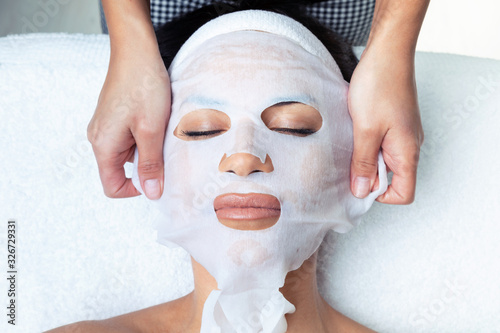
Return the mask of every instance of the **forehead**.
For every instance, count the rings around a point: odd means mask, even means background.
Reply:
[[[236,74],[241,75],[247,68],[254,69],[258,67],[264,70],[271,70],[284,67],[293,67],[295,66],[306,67],[311,71],[318,59],[306,51],[299,45],[285,37],[260,31],[238,31],[230,33],[219,35],[206,41],[196,48],[171,75],[173,80],[177,79],[177,74],[179,74],[179,78],[184,79],[206,72],[216,74],[224,72],[228,70],[237,70]]]
[[[317,108],[325,96],[325,84],[334,84],[337,79],[332,80],[332,73],[325,67],[320,59],[306,51],[299,45],[284,37],[260,31],[239,31],[217,36],[207,41],[202,44],[171,71],[172,92],[174,101],[173,112],[182,102],[205,101],[211,101],[217,104],[230,104],[230,108],[245,109],[246,113],[251,108],[261,111],[266,107],[282,101],[299,101]]]

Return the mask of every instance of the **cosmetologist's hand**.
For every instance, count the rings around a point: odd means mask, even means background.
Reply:
[[[414,73],[414,57],[412,53],[402,56],[384,49],[384,52],[377,52],[377,48],[373,47],[365,50],[353,74],[350,85],[348,97],[349,110],[353,121],[354,149],[351,166],[351,191],[356,197],[365,198],[373,188],[378,188],[377,169],[378,153],[381,148],[388,171],[394,172],[392,182],[385,193],[376,199],[380,202],[390,204],[408,204],[413,202],[415,193],[417,168],[419,157],[420,148],[423,142],[423,133],[418,104]]]
[[[138,170],[141,185],[149,199],[159,199],[163,190],[163,145],[166,127],[170,114],[170,105],[171,101],[169,77],[157,48],[148,53],[143,50],[113,57],[113,51],[106,79],[99,97],[98,104],[95,113],[88,126],[88,138],[92,145],[99,169],[100,178],[106,195],[113,198],[123,198],[139,195],[131,180],[125,177],[124,164],[133,160],[134,150],[137,145],[139,154]]]

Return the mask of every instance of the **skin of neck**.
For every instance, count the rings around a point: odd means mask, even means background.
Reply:
[[[300,268],[287,274],[284,285],[280,290],[284,297],[296,307],[296,311],[291,314],[285,314],[288,327],[287,332],[328,332],[327,327],[333,327],[331,321],[336,316],[332,316],[332,309],[321,296],[318,291],[316,275],[317,251],[310,258],[305,261]],[[217,289],[217,285],[216,281],[203,266],[191,258],[194,278],[194,291],[188,295],[186,300],[189,304],[188,308],[190,320],[190,328],[186,328],[186,332],[195,331],[200,332],[202,314],[204,303],[212,290]]]

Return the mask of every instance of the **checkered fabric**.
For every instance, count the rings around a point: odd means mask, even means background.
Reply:
[[[365,45],[369,34],[374,10],[375,0],[327,0],[310,4],[306,6],[306,10],[311,16],[315,17],[322,23],[338,33],[350,43],[354,45]],[[211,0],[151,0],[151,17],[153,25],[157,27],[171,20],[175,17],[182,15],[212,2]]]
[[[350,43],[354,45],[365,45],[368,39],[374,11],[375,0],[328,0],[306,6],[307,13],[319,20],[322,24],[326,25],[339,34]]]
[[[180,16],[210,3],[215,2],[208,0],[150,0],[151,15],[151,19],[154,27],[160,26],[176,17]]]

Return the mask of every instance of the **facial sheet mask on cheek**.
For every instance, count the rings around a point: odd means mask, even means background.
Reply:
[[[201,332],[286,332],[285,313],[294,313],[295,307],[278,291],[283,285],[287,273],[298,268],[316,251],[328,230],[345,233],[358,223],[359,217],[367,211],[377,196],[386,191],[387,183],[384,161],[379,157],[379,189],[364,199],[356,199],[350,192],[349,178],[352,149],[352,125],[347,108],[347,85],[334,61],[320,42],[302,25],[282,15],[260,11],[246,11],[225,15],[210,22],[195,33],[176,56],[169,70],[172,88],[173,104],[164,146],[165,168],[164,194],[156,203],[161,213],[157,223],[158,241],[164,245],[176,244],[181,246],[215,278],[219,289],[213,291],[204,304]],[[244,194],[255,193],[273,196],[279,200],[280,215],[276,223],[260,230],[240,230],[220,223],[214,208],[216,198],[229,193]],[[274,129],[263,121],[262,113],[269,108],[278,105],[285,108],[298,103],[314,108],[321,117],[321,128],[311,135],[298,136]],[[183,117],[197,110],[216,110],[226,115],[230,121],[230,127],[222,133],[194,140],[179,130],[174,134]],[[274,27],[285,24],[285,28],[307,37],[306,47],[289,36],[281,35],[262,27],[262,22],[271,20]],[[206,38],[206,27],[211,24],[212,31],[221,25],[230,30]],[[255,28],[233,28],[242,21],[254,21]],[[133,183],[142,193],[136,171]],[[246,172],[241,163],[253,163]],[[322,56],[312,52],[316,48]]]

